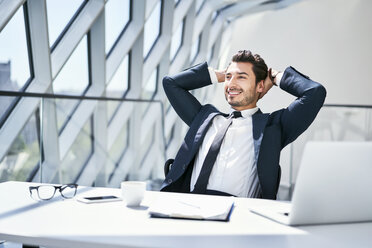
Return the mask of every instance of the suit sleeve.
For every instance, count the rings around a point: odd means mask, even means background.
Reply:
[[[308,76],[304,75],[297,71],[292,67],[288,67],[284,73],[280,83],[280,87],[287,92],[297,97],[297,99],[288,106],[283,112],[280,120],[283,132],[282,141],[283,147],[295,140],[296,138],[308,128],[313,121],[323,105],[326,95],[326,89],[320,84],[311,80]]]
[[[176,112],[185,123],[190,126],[195,117],[200,110],[202,104],[189,92],[192,90],[207,86],[212,84],[209,73],[207,64],[206,62],[190,68],[174,76],[165,76],[163,79],[163,87],[169,101]]]

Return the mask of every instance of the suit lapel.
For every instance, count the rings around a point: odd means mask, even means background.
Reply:
[[[269,114],[263,114],[260,109],[252,116],[253,128],[253,136],[254,144],[255,156],[255,160],[257,163],[261,144],[263,136],[264,130],[266,126],[268,120]]]
[[[201,143],[208,129],[212,122],[213,118],[217,115],[222,114],[219,112],[212,112],[214,113],[210,113],[200,126],[201,127],[199,127],[194,139],[192,151],[192,156],[195,154],[197,149],[199,149]]]

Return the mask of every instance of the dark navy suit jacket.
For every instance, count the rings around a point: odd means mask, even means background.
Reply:
[[[300,73],[292,67],[288,67],[284,72],[279,87],[298,98],[286,108],[270,113],[263,113],[259,110],[252,116],[253,126],[254,151],[259,181],[262,192],[262,198],[269,199],[276,199],[281,173],[279,163],[280,153],[283,148],[294,140],[310,126],[323,104],[326,96],[326,90],[322,85],[313,81],[307,76]],[[163,83],[165,92],[174,109],[186,124],[190,127],[176,156],[171,169],[163,182],[161,190],[173,192],[190,192],[190,180],[195,157],[201,145],[205,135],[212,122],[213,118],[222,113],[211,104],[203,105],[188,91],[210,85],[211,81],[207,63],[203,63],[186,70],[172,77],[164,76]]]

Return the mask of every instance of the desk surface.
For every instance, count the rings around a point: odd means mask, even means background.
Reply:
[[[32,183],[16,182],[0,183],[0,238],[9,241],[33,245],[52,247],[183,247],[254,247],[371,247],[372,241],[372,223],[345,224],[291,227],[280,224],[254,214],[248,210],[253,207],[267,206],[271,204],[284,204],[277,201],[241,198],[236,198],[235,207],[229,222],[206,221],[150,218],[147,211],[149,204],[162,194],[175,194],[160,192],[146,192],[144,200],[139,208],[127,208],[122,201],[91,204],[80,203],[74,199],[64,201],[58,194],[50,201],[37,202],[30,197],[28,187]],[[78,195],[114,194],[120,196],[120,190],[111,188],[78,188]]]

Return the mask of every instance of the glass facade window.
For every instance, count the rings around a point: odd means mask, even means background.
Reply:
[[[179,50],[182,44],[183,36],[184,19],[178,26],[176,32],[173,34],[171,44],[170,57],[170,59],[172,62],[175,56]]]
[[[88,55],[88,41],[87,36],[85,36],[80,42],[71,56],[53,82],[53,89],[55,94],[60,94],[83,95],[86,91],[89,86],[90,82],[89,78]],[[68,118],[76,107],[80,101],[74,100],[67,100],[57,99],[56,102],[58,130],[61,130]]]
[[[201,10],[205,2],[205,0],[196,0],[196,11],[198,15]]]
[[[144,149],[142,150],[147,152],[145,153],[150,153],[151,149],[156,149],[154,148],[155,136],[156,131],[148,132],[141,146]],[[133,179],[137,180],[138,176],[139,176],[137,171],[134,171],[132,174]],[[151,126],[151,130],[156,130],[156,124],[155,124]],[[141,162],[141,165],[144,164],[146,158],[145,156]]]
[[[208,62],[211,62],[212,58],[213,59],[215,47],[215,43],[211,48],[211,49],[208,50],[207,59]]]
[[[46,3],[47,11],[48,25],[49,41],[49,45],[52,47],[59,37],[64,30],[73,19],[74,16],[85,1],[83,0],[65,0],[61,1],[53,0],[47,0]]]
[[[89,118],[75,140],[69,151],[66,155],[63,161],[60,166],[60,183],[75,183],[83,168],[87,164],[88,160],[93,152],[93,137],[92,133],[93,127],[91,118]]]
[[[146,58],[149,53],[151,49],[154,45],[156,41],[160,34],[161,16],[161,1],[159,0],[148,19],[146,20],[144,28],[144,40],[143,57]]]
[[[129,55],[127,55],[122,61],[114,75],[110,81],[107,85],[106,90],[106,96],[109,97],[123,97],[129,88]],[[107,104],[107,114],[108,120],[110,120],[118,107],[121,103],[122,102],[116,101],[108,101]]]
[[[170,132],[169,133],[166,138],[166,147],[168,147],[172,140],[174,136],[175,129],[175,125],[173,125]]]
[[[146,84],[144,86],[142,90],[142,93],[141,98],[146,99],[152,99],[154,96],[156,92],[157,88],[158,69],[159,68],[156,68],[152,73]]]
[[[214,11],[212,15],[212,23],[214,23],[217,18],[219,14],[219,11]]]
[[[128,95],[132,98],[140,98],[151,101],[135,103],[135,108],[126,108],[133,103],[121,101],[88,101],[86,106],[80,99],[45,99],[43,115],[39,117],[40,99],[0,96],[0,180],[40,181],[39,168],[39,160],[53,161],[43,175],[43,182],[68,183],[78,181],[87,185],[94,185],[94,180],[101,186],[116,186],[126,178],[149,180],[159,178],[158,168],[161,164],[152,162],[160,160],[179,145],[179,140],[175,139],[178,133],[185,133],[184,126],[176,116],[165,95],[161,94],[161,76],[169,74],[169,70],[176,71],[205,59],[218,59],[220,49],[206,49],[203,41],[211,35],[207,28],[210,22],[197,23],[203,26],[190,26],[190,35],[200,29],[200,35],[191,40],[185,59],[179,51],[184,46],[186,21],[190,18],[190,23],[198,22],[197,11],[204,15],[208,2],[204,0],[101,0],[25,0],[18,4],[2,4],[8,1],[0,0],[2,19],[0,30],[0,90],[22,91],[27,90],[39,93],[51,93],[64,95],[108,97],[123,98]],[[102,76],[107,72],[112,72],[105,82],[90,88],[92,81],[92,63],[96,66],[104,66],[96,72]],[[153,98],[162,103],[168,113],[166,137],[157,137],[164,133],[157,130],[165,117],[158,107],[159,103],[152,103]],[[51,149],[51,153],[41,154],[39,147],[40,117],[44,118],[43,127],[46,135],[42,145]],[[177,25],[172,27],[170,40],[162,43],[163,24],[168,21],[170,25],[174,20],[178,20]],[[130,81],[129,74],[141,74],[143,68],[151,68],[140,81]],[[114,140],[110,141],[111,147],[102,146],[107,143],[106,130],[111,131],[111,128],[117,128]],[[80,34],[78,40],[72,39],[62,45],[67,49],[56,49],[71,33]],[[102,34],[102,44],[94,43],[96,50],[92,50],[91,37]],[[131,143],[128,131],[137,134],[141,144]],[[119,115],[123,111],[129,111],[126,116],[138,115],[135,126],[131,125],[134,120]],[[137,158],[128,162],[134,165],[119,172],[124,161],[132,158]],[[118,51],[118,40],[126,42],[126,51]],[[34,32],[38,26],[47,28],[45,36]],[[100,159],[103,154],[106,161],[99,160],[100,164],[95,165],[91,159],[97,155]],[[140,124],[145,120],[152,124],[143,130]],[[131,58],[131,53],[140,51],[139,60]],[[170,65],[175,58],[182,60],[179,65]],[[208,94],[202,90],[199,98],[205,98]],[[130,92],[137,83],[140,91]],[[104,131],[101,136],[93,137],[93,133]],[[222,35],[217,37],[215,43],[220,44]],[[131,19],[141,18],[132,26]],[[86,173],[93,173],[85,178],[80,177]],[[131,15],[139,13],[146,15],[141,17]],[[47,54],[37,52],[47,48]],[[100,51],[103,56],[91,56]],[[141,167],[141,161],[148,163],[145,167]],[[151,152],[155,146],[160,152]],[[33,80],[35,72],[36,79],[43,78],[46,80]],[[216,8],[225,6],[229,3],[223,3]],[[66,134],[74,128],[74,134]],[[94,115],[97,125],[91,120]],[[51,53],[53,58],[45,59]],[[127,41],[122,39],[132,35]],[[49,71],[58,67],[58,71]],[[93,129],[102,127],[102,131]],[[212,13],[207,17],[212,18]]]
[[[29,178],[30,174],[39,161],[40,155],[39,145],[39,141],[38,118],[35,118],[36,114],[33,114],[17,137],[13,142],[7,154],[0,163],[0,182],[11,181],[9,180],[20,181],[25,181]],[[38,111],[35,112],[38,114]]]
[[[123,126],[118,135],[110,150],[109,151],[109,156],[106,167],[106,171],[112,176],[115,170],[115,169],[119,164],[124,155],[129,144],[129,128],[130,128],[129,124],[130,120],[128,120]]]
[[[193,62],[195,59],[198,53],[200,48],[201,34],[200,34],[197,41],[194,42],[191,48],[190,57],[190,63],[194,63]]]
[[[29,57],[26,34],[26,30],[23,7],[20,7],[0,33],[0,46],[1,50],[0,55],[0,90],[9,91],[18,91],[24,89],[28,80],[32,77],[31,65],[31,61]],[[5,114],[9,108],[16,99],[15,97],[0,96],[0,120],[6,118]],[[1,120],[0,123],[4,123]]]
[[[105,45],[106,55],[113,47],[113,46],[130,20],[130,0],[109,0],[105,6]]]

